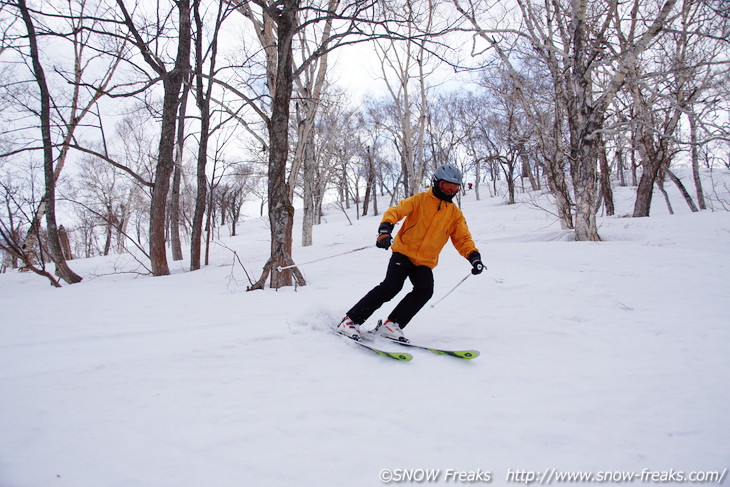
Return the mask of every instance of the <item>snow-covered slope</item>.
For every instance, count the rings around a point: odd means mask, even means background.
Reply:
[[[477,200],[469,193],[461,205],[489,270],[468,280],[436,307],[426,307],[405,331],[412,340],[429,344],[480,349],[482,357],[468,361],[417,351],[409,364],[385,359],[328,334],[328,326],[383,277],[389,253],[373,248],[303,266],[308,286],[246,293],[247,279],[228,248],[214,246],[211,266],[190,274],[178,263],[170,277],[154,278],[112,272],[133,267],[123,256],[73,261],[72,268],[86,277],[82,284],[53,289],[40,277],[15,273],[0,274],[0,487],[382,486],[380,475],[421,474],[396,469],[439,469],[439,482],[447,483],[447,469],[474,473],[449,483],[479,483],[489,477],[493,486],[529,479],[518,472],[573,471],[614,472],[722,470],[730,466],[729,410],[730,338],[730,218],[726,212],[689,214],[675,197],[676,216],[666,215],[658,199],[651,219],[600,218],[602,243],[573,243],[549,214],[528,204],[505,206],[499,198]],[[332,209],[315,232],[315,246],[295,249],[295,260],[304,263],[372,243],[380,218],[367,216],[349,225],[343,215]],[[254,217],[239,226],[240,237],[222,239],[241,259],[255,279],[268,256],[267,227]],[[448,244],[435,271],[435,301],[470,271],[468,263]],[[629,213],[631,193],[618,191],[619,213]],[[366,327],[389,312],[387,304]]]

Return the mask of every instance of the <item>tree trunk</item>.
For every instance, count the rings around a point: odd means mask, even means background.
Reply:
[[[599,155],[600,177],[600,186],[607,216],[613,216],[615,212],[614,202],[610,174],[610,167],[608,163],[608,157],[606,151],[605,142],[601,136],[599,139]]]
[[[293,285],[292,275],[295,275],[299,284],[304,286],[305,280],[297,268],[288,269],[280,272],[276,269],[292,264],[292,260],[294,208],[291,202],[286,177],[289,143],[288,135],[290,112],[290,103],[293,90],[293,60],[292,43],[299,2],[295,0],[284,0],[281,10],[271,11],[277,26],[277,58],[275,85],[269,130],[268,194],[269,204],[268,212],[270,224],[271,244],[271,255],[265,266],[260,279],[248,290],[263,289],[269,274],[271,274],[270,286],[274,288]]]
[[[170,203],[170,235],[173,261],[179,261],[183,259],[182,248],[180,234],[180,190],[183,159],[183,153],[185,137],[185,122],[187,101],[189,90],[189,83],[184,83],[179,111],[175,162],[175,166],[173,176],[172,193]]]
[[[669,196],[664,186],[664,179],[663,175],[660,170],[660,172],[657,177],[655,182],[657,187],[664,197],[667,208],[670,215],[674,215],[674,210],[673,210]]]
[[[170,186],[170,180],[174,167],[175,118],[177,113],[178,92],[175,88],[175,83],[172,77],[163,81],[165,88],[162,116],[161,137],[158,149],[158,158],[151,201],[149,239],[150,237],[150,257],[153,276],[169,275],[166,251],[166,218],[167,198]]]
[[[205,218],[206,206],[208,206],[208,213],[213,211],[212,204],[208,200],[208,181],[206,176],[207,154],[209,137],[210,119],[210,113],[203,114],[201,109],[201,129],[199,146],[198,148],[196,178],[196,195],[191,234],[191,256],[190,271],[201,269],[201,255],[203,224]]]
[[[374,214],[377,214],[376,195],[375,172],[374,163],[371,151],[371,147],[367,147],[367,172],[366,189],[363,201],[363,209],[362,216],[366,216],[368,211],[371,196],[373,199]]]
[[[500,164],[502,168],[505,178],[507,185],[508,205],[516,204],[515,191],[516,193],[515,180],[515,165],[516,161],[514,160],[515,156],[514,155],[508,160],[500,160]]]
[[[575,229],[577,241],[601,241],[597,231],[596,212],[596,171],[597,167],[595,153],[593,144],[581,137],[575,149],[571,151],[571,169],[573,180],[576,206],[575,215]]]
[[[679,178],[667,167],[665,167],[664,170],[666,174],[675,184],[685,200],[689,207],[692,212],[697,212],[699,211],[692,198],[687,190]]]
[[[619,180],[619,186],[623,187],[627,186],[625,174],[625,170],[624,153],[623,149],[620,145],[616,150],[615,156],[617,172]]]
[[[696,114],[693,112],[689,112],[689,119],[691,143],[691,156],[693,180],[694,180],[699,207],[702,210],[707,209],[699,169],[699,150]]]
[[[322,223],[322,211],[323,201],[325,196],[325,192],[327,187],[327,182],[325,178],[319,177],[316,183],[316,191],[314,195],[314,202],[315,206],[314,217],[314,224],[318,225]]]
[[[206,223],[205,227],[206,233],[204,261],[205,266],[209,265],[209,251],[212,233],[213,233],[215,225],[215,192],[217,185],[210,184],[212,185],[208,189],[208,200],[206,205],[203,205],[204,211],[207,206],[207,212],[205,212],[206,218]]]
[[[70,241],[65,227],[62,225],[58,227],[59,233],[59,237],[62,249],[63,254],[66,260],[73,260],[73,254],[71,248]]]
[[[556,152],[553,156],[546,160],[544,170],[549,190],[555,199],[555,203],[561,228],[564,230],[573,229],[574,227],[571,197],[563,168],[564,164],[560,159],[560,153]]]
[[[307,136],[303,150],[303,211],[302,234],[302,246],[311,246],[313,243],[313,227],[315,223],[315,216],[316,208],[315,199],[316,177],[317,167],[314,151],[314,131],[309,131]]]
[[[51,101],[44,70],[40,62],[35,27],[26,4],[25,0],[18,0],[17,4],[19,8],[28,33],[28,38],[34,76],[39,88],[41,106],[40,118],[43,148],[43,155],[45,186],[45,213],[48,236],[49,253],[55,264],[57,275],[70,284],[78,283],[83,279],[70,269],[63,254],[63,250],[60,241],[55,212],[55,202],[56,178],[54,172],[53,141],[51,134]]]
[[[637,188],[636,198],[633,213],[633,217],[649,217],[653,194],[653,188],[663,162],[664,153],[660,143],[660,148],[655,148],[652,136],[647,129],[642,128],[638,130],[641,135],[637,138],[639,155],[641,163],[642,171]]]
[[[480,193],[479,188],[480,190],[481,176],[481,161],[477,159],[475,167],[475,178],[474,185],[475,197],[478,202],[480,199]]]
[[[107,204],[105,219],[105,228],[106,232],[105,241],[103,252],[103,256],[108,256],[111,250],[112,242],[114,231],[114,226],[115,218],[111,204]]]
[[[650,212],[655,176],[653,177],[648,174],[642,174],[637,187],[636,198],[632,217],[648,217]]]
[[[373,216],[375,216],[379,215],[378,205],[377,190],[377,176],[375,172],[373,167],[373,175],[374,173],[373,179],[372,196],[373,212]]]
[[[292,69],[293,65],[292,39],[295,20],[295,8],[282,12],[278,20],[278,66],[271,121],[269,169],[268,173],[269,215],[271,230],[271,257],[273,266],[285,266],[290,264],[293,243],[292,239],[294,212],[294,208],[290,200],[286,174],[289,145],[288,133],[290,113],[290,104],[293,87]],[[292,285],[291,271],[272,273],[270,286],[274,288]],[[294,4],[299,3],[288,0],[284,4]]]
[[[532,191],[539,191],[539,184],[537,180],[534,175],[530,162],[529,158],[523,147],[520,154],[522,165],[521,169],[523,177],[527,177],[530,183]]]
[[[601,241],[597,229],[596,212],[597,141],[596,134],[603,121],[602,113],[597,111],[593,102],[593,86],[589,69],[590,55],[586,40],[587,35],[586,16],[586,0],[577,0],[572,2],[570,33],[572,38],[571,47],[572,70],[567,80],[566,92],[570,94],[568,98],[570,138],[570,162],[576,206],[575,213],[575,233],[577,241]]]
[[[171,177],[174,166],[174,156],[177,116],[180,99],[180,91],[185,74],[189,68],[190,47],[191,39],[190,8],[190,0],[180,0],[176,2],[179,12],[179,29],[178,50],[174,68],[163,78],[163,88],[164,92],[163,101],[161,127],[161,134],[151,202],[149,239],[151,266],[152,274],[156,276],[166,275],[170,274],[166,253],[166,209]]]

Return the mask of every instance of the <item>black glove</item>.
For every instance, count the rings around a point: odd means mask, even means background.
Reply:
[[[480,253],[478,251],[474,251],[469,255],[468,259],[470,263],[471,263],[473,267],[471,271],[473,275],[479,274],[486,268],[482,262]]]
[[[388,222],[382,222],[379,227],[379,236],[377,237],[376,244],[377,247],[387,250],[392,245],[393,239],[391,233],[394,227],[394,225]]]

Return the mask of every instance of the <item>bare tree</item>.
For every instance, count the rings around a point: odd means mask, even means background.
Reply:
[[[463,5],[459,0],[453,0],[456,7],[471,24],[477,34],[493,50],[519,83],[519,75],[505,46],[515,45],[515,40],[523,39],[546,67],[552,79],[555,91],[556,113],[563,113],[558,119],[568,126],[569,142],[567,152],[575,199],[575,228],[577,240],[600,240],[596,226],[598,140],[597,135],[603,127],[608,108],[621,87],[640,53],[646,50],[675,15],[676,0],[665,0],[656,10],[638,0],[625,4],[616,0],[604,1],[575,0],[570,2],[559,1],[543,3],[532,0],[516,0],[521,27],[493,25],[483,25],[477,16],[484,10]],[[621,36],[619,48],[610,44],[609,40]],[[622,36],[624,30],[630,31],[631,36]]]
[[[110,50],[101,54],[92,46],[90,40],[99,21],[95,18],[101,6],[79,2],[69,2],[65,5],[43,5],[48,11],[32,8],[20,1],[2,1],[0,6],[9,7],[18,21],[11,25],[24,26],[24,32],[14,40],[9,37],[10,31],[6,29],[3,48],[14,45],[18,53],[26,60],[38,93],[36,101],[26,100],[27,95],[17,90],[17,86],[29,85],[27,80],[18,79],[4,87],[5,95],[13,100],[10,112],[21,115],[11,122],[14,137],[9,149],[0,157],[10,157],[24,151],[42,151],[47,171],[46,192],[34,214],[36,220],[30,228],[38,228],[45,217],[48,230],[49,254],[57,265],[57,271],[64,281],[71,283],[78,282],[81,278],[70,269],[63,256],[62,236],[55,222],[56,203],[55,198],[56,186],[79,128],[93,111],[98,101],[104,94],[119,64],[117,44],[112,43],[106,47]],[[59,40],[59,50],[68,49],[70,64],[49,59],[43,49],[43,40],[49,38]],[[41,127],[41,137],[30,136],[26,139],[18,134],[28,134],[36,129],[22,126],[23,110],[40,121],[33,125]],[[26,237],[23,247],[30,261],[37,242],[35,231],[30,231]],[[46,67],[52,63],[54,68],[47,72]],[[54,83],[54,79],[61,79],[61,85]]]
[[[700,207],[704,207],[697,150],[701,144],[698,136],[699,122],[698,111],[707,106],[709,101],[714,99],[719,79],[726,79],[725,72],[727,61],[721,53],[728,51],[711,38],[711,33],[721,31],[704,3],[696,0],[684,0],[681,5],[677,27],[663,36],[651,51],[634,66],[631,72],[633,76],[628,80],[633,101],[634,117],[633,121],[637,135],[637,146],[642,168],[634,210],[634,217],[648,216],[650,212],[653,186],[661,183],[660,177],[667,176],[677,185],[692,211],[697,211],[696,205],[682,183],[670,169],[672,160],[684,144],[689,145],[693,168],[693,172]],[[690,136],[687,142],[682,141],[680,125],[685,115],[689,120]]]
[[[431,57],[425,37],[414,41],[421,28],[427,32],[431,29],[433,21],[433,3],[406,1],[404,7],[404,19],[405,39],[388,39],[381,43],[375,44],[382,72],[382,78],[385,82],[392,106],[394,123],[391,129],[399,154],[405,195],[410,196],[417,192],[423,182],[426,169],[425,165],[424,146],[428,113],[428,97],[427,78],[434,68],[427,63]]]
[[[459,124],[461,94],[453,92],[447,93],[433,97],[428,106],[424,149],[425,157],[426,173],[443,164],[452,164],[459,167],[459,149],[463,144],[466,135],[463,124]]]
[[[302,168],[302,197],[304,202],[303,213],[302,246],[308,246],[313,244],[313,226],[315,222],[317,184],[315,176],[317,172],[316,161],[316,156],[314,152],[314,130],[316,119],[325,85],[329,62],[329,57],[327,52],[319,56],[312,57],[312,50],[318,46],[326,45],[332,35],[334,17],[326,20],[321,33],[314,33],[318,37],[311,42],[308,38],[309,32],[301,29],[298,34],[300,47],[299,52],[301,59],[300,63],[304,68],[295,80],[296,106],[295,114],[296,118],[296,131],[297,137],[293,165],[291,172],[295,176]],[[289,177],[290,194],[293,195],[297,178]],[[332,0],[328,7],[330,11],[335,11],[339,0]]]
[[[247,165],[238,165],[234,170],[233,174],[226,186],[228,186],[227,191],[223,192],[226,196],[226,212],[230,218],[231,236],[237,236],[237,224],[240,218],[243,206],[249,194],[253,194],[256,183],[255,172],[251,166]]]
[[[404,165],[405,155],[402,134],[402,120],[398,116],[398,111],[392,99],[367,99],[366,106],[366,113],[367,123],[372,127],[368,130],[373,133],[372,137],[378,140],[381,156],[385,161],[379,168],[381,188],[386,190],[390,196],[390,207],[399,199],[407,196],[406,189],[409,183],[403,183],[409,170]]]
[[[197,191],[191,238],[191,270],[200,269],[201,239],[204,215],[207,202],[206,195],[207,188],[206,171],[210,136],[215,129],[211,124],[211,104],[213,100],[213,89],[216,83],[217,71],[219,37],[224,20],[235,10],[235,6],[225,0],[218,0],[216,7],[214,19],[210,24],[212,28],[208,42],[204,43],[206,32],[206,25],[200,2],[194,2],[193,9],[193,14],[195,26],[195,67],[194,71],[195,89],[195,100],[200,113],[200,128],[197,158],[196,185]],[[203,73],[207,63],[207,74]],[[206,257],[208,252],[206,244]]]
[[[116,0],[121,16],[121,21],[128,31],[131,41],[149,68],[158,76],[163,88],[163,102],[161,114],[161,128],[150,210],[150,223],[149,232],[151,267],[153,275],[159,276],[169,274],[166,251],[166,229],[167,201],[171,178],[175,165],[174,157],[178,111],[181,98],[181,89],[183,80],[190,69],[191,37],[191,0],[176,0],[174,9],[167,13],[163,18],[175,18],[176,43],[175,58],[171,66],[154,48],[152,44],[156,41],[155,37],[140,29],[130,13],[124,0]]]
[[[311,63],[339,46],[382,35],[368,30],[390,33],[388,21],[376,22],[375,11],[376,3],[369,0],[356,0],[349,2],[286,0],[271,2],[264,0],[255,0],[240,6],[239,11],[252,22],[264,53],[266,72],[265,78],[270,98],[270,115],[260,108],[258,112],[266,122],[268,137],[268,203],[271,234],[271,251],[260,278],[250,289],[262,289],[267,279],[271,276],[270,286],[275,288],[292,285],[294,276],[299,284],[305,284],[304,277],[296,267],[279,272],[272,272],[280,267],[292,265],[293,224],[294,210],[291,193],[292,181],[298,177],[296,171],[288,173],[290,112],[294,82]],[[332,18],[340,20],[330,35],[320,38],[322,43],[311,50],[312,54],[302,61],[300,65],[295,65],[295,47],[298,35],[302,30],[329,22]]]
[[[730,33],[730,11],[726,6],[724,16],[712,2],[698,1],[688,2],[683,6],[681,20],[682,28],[679,32],[673,33],[677,47],[673,52],[677,60],[677,68],[683,70],[688,81],[689,88],[697,91],[697,95],[686,100],[687,107],[686,114],[689,126],[689,141],[692,172],[699,209],[707,209],[700,171],[700,155],[703,148],[708,142],[702,134],[708,134],[712,139],[714,130],[711,120],[717,118],[717,114],[723,110],[723,102],[727,110],[727,94],[730,88],[730,81],[726,75],[729,62],[727,55],[730,44],[727,40]],[[712,15],[720,12],[720,16]],[[728,133],[726,125],[724,132]]]
[[[211,143],[212,153],[208,156],[212,161],[211,174],[208,182],[205,227],[205,241],[204,264],[209,266],[210,252],[210,245],[215,233],[217,226],[215,214],[217,209],[220,209],[221,222],[224,226],[229,201],[228,194],[234,187],[224,184],[226,177],[240,166],[237,162],[228,158],[225,151],[236,133],[229,126],[228,130],[222,131],[215,130],[211,132]]]
[[[265,265],[260,279],[250,289],[262,289],[270,273],[271,275],[271,286],[276,288],[292,284],[292,273],[298,274],[297,279],[304,283],[304,279],[298,269],[282,272],[272,272],[278,267],[291,264],[292,235],[294,210],[287,181],[287,165],[289,150],[289,135],[290,105],[294,83],[294,56],[293,41],[299,27],[298,22],[299,12],[302,7],[299,0],[284,0],[280,2],[255,1],[240,7],[240,11],[254,23],[257,34],[266,53],[267,84],[271,99],[271,115],[267,118],[269,159],[268,164],[268,181],[269,217],[271,232],[271,256]],[[262,10],[259,18],[254,12],[252,6],[257,6]]]
[[[358,149],[360,157],[364,161],[366,177],[366,192],[363,204],[363,216],[367,215],[368,209],[372,201],[372,214],[375,216],[379,214],[378,203],[378,193],[383,184],[384,177],[391,165],[386,160],[383,154],[384,137],[382,131],[378,129],[378,123],[370,116],[369,109],[357,114]]]
[[[54,170],[54,144],[51,132],[51,114],[52,104],[51,97],[40,55],[35,25],[25,0],[17,0],[17,6],[26,29],[28,37],[28,46],[33,75],[38,86],[40,101],[40,124],[43,152],[45,187],[45,191],[41,206],[43,210],[37,213],[45,214],[46,225],[48,236],[49,253],[56,266],[56,271],[63,280],[71,284],[79,282],[83,279],[69,268],[63,253],[58,228],[56,222],[56,178]]]
[[[45,259],[43,253],[44,245],[38,245],[40,255],[31,259],[28,253],[22,248],[25,237],[24,227],[28,227],[37,233],[37,239],[39,243],[45,240],[41,234],[41,228],[36,224],[37,220],[32,213],[37,203],[33,201],[26,201],[25,189],[14,183],[11,176],[6,173],[0,180],[0,195],[2,199],[0,211],[0,250],[9,256],[12,267],[17,267],[21,261],[25,268],[48,279],[52,286],[57,287],[61,286],[57,279],[45,268]]]

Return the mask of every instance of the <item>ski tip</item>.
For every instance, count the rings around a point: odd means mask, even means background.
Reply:
[[[379,355],[393,359],[401,361],[411,361],[413,357],[410,353],[395,352],[391,352],[372,347],[365,344],[361,344]]]
[[[366,348],[379,355],[385,357],[400,361],[411,361],[413,358],[412,354],[396,352],[391,352],[374,348],[367,345],[361,342],[358,342]]]
[[[473,359],[479,356],[480,352],[476,350],[466,350],[462,351],[459,351],[455,353],[455,355],[461,358],[466,359]]]
[[[426,348],[429,350],[437,354],[450,356],[468,360],[473,359],[479,356],[480,352],[476,350],[446,350],[431,348]]]

